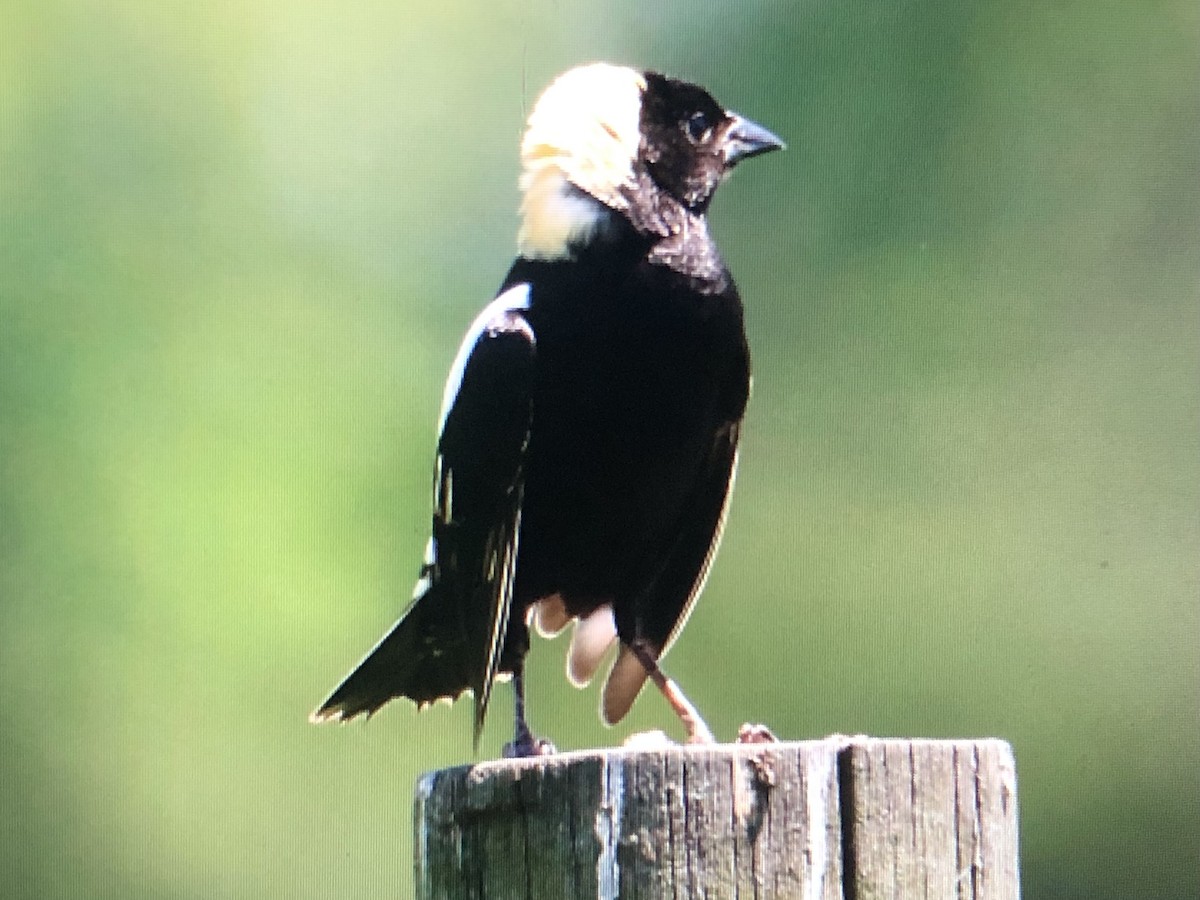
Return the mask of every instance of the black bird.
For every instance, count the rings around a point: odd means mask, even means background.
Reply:
[[[750,388],[750,364],[738,291],[708,231],[706,212],[719,183],[743,159],[784,147],[776,135],[720,106],[702,87],[661,75],[602,63],[575,68],[557,78],[534,105],[522,147],[520,253],[496,297],[473,322],[454,361],[444,393],[435,465],[432,534],[412,603],[395,625],[312,716],[315,722],[372,713],[393,697],[408,697],[420,706],[470,690],[475,698],[474,736],[477,744],[494,681],[513,676],[517,733],[505,752],[521,755],[545,752],[549,745],[534,739],[525,721],[522,673],[531,624],[548,636],[575,622],[566,671],[573,684],[586,685],[615,641],[621,646],[603,688],[602,717],[610,725],[625,715],[649,676],[682,718],[690,741],[712,740],[706,725],[657,664],[684,624],[706,578],[721,535],[736,470],[739,431]]]

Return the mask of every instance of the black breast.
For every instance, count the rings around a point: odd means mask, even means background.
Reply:
[[[617,603],[648,586],[678,526],[680,512],[712,450],[717,435],[742,416],[748,392],[749,366],[740,302],[731,281],[724,278],[721,291],[705,292],[665,266],[649,264],[644,257],[592,264],[518,261],[508,283],[530,282],[533,300],[528,317],[538,340],[535,385],[513,620],[531,600],[559,591],[572,614],[581,614],[608,600]]]

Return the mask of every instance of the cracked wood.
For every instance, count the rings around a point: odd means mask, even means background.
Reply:
[[[884,740],[859,737],[769,744],[588,751],[530,759],[494,761],[430,773],[418,781],[414,813],[418,897],[531,900],[588,898],[634,900],[701,898],[844,900],[875,898],[945,898],[949,900],[1015,900],[1019,896],[1015,770],[1010,746],[999,740]]]

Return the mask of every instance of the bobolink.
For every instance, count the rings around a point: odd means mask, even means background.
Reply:
[[[473,691],[477,743],[495,679],[513,676],[517,728],[507,753],[535,754],[550,746],[534,739],[525,721],[522,673],[531,624],[548,636],[575,622],[566,671],[574,685],[587,684],[615,640],[621,646],[604,685],[601,715],[610,725],[625,716],[648,676],[662,689],[693,741],[712,740],[706,726],[658,665],[699,595],[717,548],[734,479],[739,433],[751,381],[739,293],[709,233],[706,212],[717,186],[739,161],[784,146],[771,132],[723,108],[697,85],[649,72],[597,63],[572,69],[553,82],[533,108],[522,144],[520,252],[497,296],[472,323],[453,364],[444,393],[435,463],[432,533],[412,604],[389,632],[313,715],[313,720],[345,720],[373,712],[392,697],[408,697],[421,705]]]

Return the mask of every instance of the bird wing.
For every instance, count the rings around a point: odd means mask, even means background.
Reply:
[[[677,541],[656,584],[656,593],[665,598],[684,598],[680,605],[666,603],[657,605],[664,615],[646,618],[646,635],[659,649],[659,654],[663,655],[678,636],[703,588],[716,555],[726,522],[737,469],[740,423],[734,421],[718,433],[713,448],[684,517]]]
[[[457,609],[444,611],[457,619],[448,623],[465,636],[475,705],[475,734],[479,736],[503,646],[513,591],[524,487],[524,466],[530,433],[536,339],[524,314],[531,294],[528,285],[519,285],[503,293],[481,314],[464,341],[447,384],[438,449],[434,495],[433,531],[436,544],[433,583],[442,582]]]
[[[535,336],[524,314],[529,304],[529,286],[522,283],[502,293],[478,316],[465,337],[450,372],[443,401],[435,466],[432,535],[412,606],[313,716],[315,720],[344,719],[375,710],[392,697],[404,696],[422,704],[471,689],[475,697],[475,732],[478,739],[503,646],[513,588],[524,486],[524,466],[531,421]]]
[[[639,606],[639,638],[656,659],[663,655],[679,634],[702,590],[719,545],[727,515],[736,472],[740,426],[735,420],[719,430],[689,498],[682,511],[674,540],[651,587]],[[627,713],[647,677],[647,672],[628,646],[623,645],[605,683],[602,701],[602,715],[607,723],[616,723]]]

